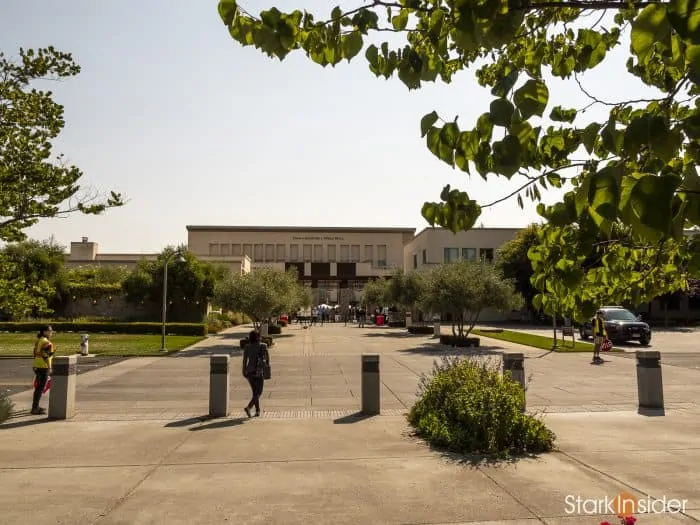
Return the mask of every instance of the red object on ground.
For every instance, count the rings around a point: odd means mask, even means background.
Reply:
[[[377,315],[376,318],[376,325],[379,326],[383,326],[385,318],[384,315]]]
[[[289,319],[288,315],[284,314],[283,313],[280,317],[280,320],[286,321],[290,320]]]

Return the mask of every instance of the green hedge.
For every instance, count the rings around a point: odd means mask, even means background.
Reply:
[[[408,332],[412,334],[428,335],[432,335],[434,332],[434,328],[431,326],[415,325],[411,325],[413,326],[408,327]]]
[[[440,344],[446,345],[454,347],[480,347],[480,339],[477,337],[463,337],[452,335],[440,335]]]
[[[161,334],[162,323],[146,322],[136,322],[130,323],[110,322],[0,322],[0,332],[37,332],[48,323],[57,332],[74,332],[128,334]],[[206,336],[208,332],[207,324],[201,323],[166,323],[166,332],[171,335],[196,336]]]
[[[271,325],[268,325],[268,334],[271,335],[277,335],[281,334],[281,326],[273,324],[269,324]]]

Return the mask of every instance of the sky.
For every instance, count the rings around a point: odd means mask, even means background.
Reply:
[[[53,238],[66,246],[84,236],[98,243],[100,252],[150,253],[187,241],[186,225],[338,226],[426,227],[419,210],[425,201],[437,201],[445,183],[461,189],[482,204],[498,199],[522,184],[524,179],[507,180],[491,174],[487,180],[452,169],[429,153],[420,134],[420,117],[434,110],[449,119],[458,114],[461,125],[469,130],[493,97],[474,80],[473,70],[463,72],[450,84],[427,84],[422,90],[410,91],[397,79],[377,79],[369,70],[363,51],[354,61],[323,69],[300,52],[280,62],[232,40],[218,15],[216,0],[162,0],[109,2],[82,0],[37,3],[24,0],[2,0],[0,7],[0,50],[15,56],[19,48],[52,46],[71,53],[83,69],[80,75],[49,86],[65,109],[66,127],[53,148],[83,170],[82,186],[91,191],[116,190],[128,198],[128,204],[98,217],[72,215],[67,218],[45,220],[27,232],[35,239]],[[601,67],[583,77],[587,90],[604,99],[633,98],[639,88],[623,67],[628,47],[624,45]],[[518,227],[540,219],[529,200],[522,211],[513,199],[484,211],[478,224],[488,227]],[[550,83],[550,106],[582,107],[588,102],[571,80]],[[332,6],[320,0],[277,3],[283,9],[302,8],[326,16]],[[275,4],[274,0],[242,0],[241,5],[254,14]],[[545,203],[557,202],[562,192],[547,192]],[[602,117],[604,108],[588,110],[585,118]],[[360,0],[342,4],[350,8],[361,4]]]

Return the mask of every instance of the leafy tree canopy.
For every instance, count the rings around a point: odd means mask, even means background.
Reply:
[[[226,310],[244,313],[253,320],[256,327],[262,322],[271,317],[279,315],[285,312],[295,312],[302,308],[308,308],[312,300],[306,289],[298,283],[298,277],[295,271],[282,271],[264,267],[247,274],[240,274],[232,275],[216,284],[214,298],[214,303]]]
[[[393,274],[388,284],[388,296],[392,304],[402,309],[409,311],[413,309],[420,300],[424,291],[424,278],[423,273],[415,270],[407,272],[402,269],[397,269]]]
[[[522,308],[522,298],[515,290],[513,281],[505,278],[501,272],[491,263],[484,261],[460,261],[436,266],[426,275],[425,289],[421,299],[422,306],[430,312],[445,314],[450,314],[453,320],[453,331],[455,335],[466,336],[471,332],[484,309],[492,308],[505,311]]]
[[[65,163],[62,156],[52,160],[52,142],[64,128],[63,107],[54,101],[51,92],[37,89],[36,84],[44,80],[58,80],[77,75],[81,70],[70,55],[49,47],[36,50],[19,49],[19,59],[13,60],[0,51],[0,241],[20,241],[26,238],[24,230],[44,218],[63,216],[75,212],[98,215],[110,207],[121,206],[123,202],[121,195],[113,192],[104,199],[98,194],[81,192],[79,181],[83,174],[79,168]]]
[[[367,308],[374,308],[378,306],[384,306],[391,301],[389,280],[382,278],[377,279],[373,279],[368,281],[363,289],[362,302]]]
[[[498,250],[497,256],[495,260],[495,265],[503,274],[507,278],[513,279],[517,291],[525,298],[529,305],[534,297],[538,292],[531,283],[531,279],[533,274],[533,268],[528,256],[528,252],[531,247],[539,245],[539,233],[541,226],[537,224],[531,224],[526,228],[518,232],[515,238],[503,244]]]
[[[165,262],[169,259],[168,270],[168,298],[174,305],[185,303],[196,303],[205,304],[214,294],[215,284],[226,276],[227,272],[225,268],[206,262],[198,260],[196,256],[183,246],[176,249],[172,247],[166,248],[155,261],[142,260],[124,281],[123,287],[127,300],[132,302],[149,301],[162,302],[164,269]],[[184,257],[185,261],[179,262],[173,255],[177,249]]]
[[[301,10],[283,12],[273,7],[254,17],[234,0],[219,0],[219,13],[233,39],[281,60],[294,51],[301,51],[321,67],[352,60],[362,51],[372,74],[388,79],[395,74],[408,89],[419,89],[426,81],[450,83],[458,72],[474,66],[479,84],[490,89],[494,100],[472,126],[459,126],[457,119],[432,112],[420,118],[420,131],[430,152],[449,166],[484,178],[525,176],[525,184],[493,203],[479,203],[466,192],[445,185],[438,202],[426,202],[421,212],[429,223],[457,231],[473,227],[484,208],[513,197],[524,207],[523,196],[538,202],[549,188],[567,188],[563,200],[552,206],[538,205],[538,211],[550,224],[540,232],[541,250],[531,252],[538,289],[551,281],[550,265],[557,265],[557,293],[544,291],[537,300],[549,313],[556,301],[568,314],[587,316],[595,298],[615,290],[635,300],[686,286],[688,274],[700,271],[700,255],[683,238],[683,229],[700,223],[700,179],[696,168],[700,155],[700,108],[698,84],[700,77],[700,8],[697,0],[671,0],[667,2],[588,0],[374,0],[362,7],[336,7],[323,19]],[[634,100],[601,100],[589,95],[582,83],[583,74],[599,65],[629,37],[627,69],[632,78],[648,88],[649,98]],[[546,75],[568,81],[594,104],[608,109],[607,119],[583,122],[584,108],[552,106]],[[579,266],[584,250],[600,232],[608,240],[606,270],[586,276]],[[405,34],[402,45],[370,43],[371,34],[385,31]],[[623,242],[613,230],[624,230],[632,242]],[[582,290],[568,297],[565,291]],[[615,17],[603,15],[613,9]]]

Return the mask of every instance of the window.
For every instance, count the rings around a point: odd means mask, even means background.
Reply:
[[[319,262],[323,261],[323,245],[318,244],[313,246],[313,259],[315,262]]]
[[[380,267],[387,267],[387,245],[377,245],[377,265]]]
[[[418,258],[417,254],[413,254],[413,267],[415,270],[418,266]]]
[[[297,244],[291,244],[290,247],[290,260],[293,261],[298,261],[299,259],[299,245]]]
[[[480,256],[482,260],[491,261],[493,261],[494,255],[494,250],[490,248],[486,249],[482,248],[481,250],[480,248]]]
[[[232,246],[232,255],[235,257],[240,257],[242,256],[242,252],[241,245],[239,244],[235,244],[233,245]]]
[[[336,245],[328,245],[327,248],[327,258],[329,262],[335,262],[336,260]]]
[[[265,247],[265,261],[267,262],[271,262],[275,260],[275,245],[273,244],[266,244]]]
[[[229,256],[230,254],[231,245],[229,244],[221,244],[220,247],[220,252],[221,256]]]
[[[253,255],[253,251],[252,246],[251,244],[244,244],[243,247],[243,254],[248,257],[252,259]]]
[[[263,260],[263,251],[264,245],[262,244],[255,244],[254,247],[254,255],[253,260],[256,262],[262,262]]]
[[[427,264],[427,249],[423,249],[422,252],[422,262],[423,264]]]
[[[475,248],[462,248],[462,260],[476,261],[477,257],[476,250]]]
[[[351,257],[350,261],[353,262],[360,262],[360,245],[351,245]]]
[[[209,255],[212,256],[219,256],[220,252],[219,251],[219,244],[217,243],[210,243],[209,246]]]
[[[459,259],[459,248],[444,248],[444,263],[448,263],[455,262]]]
[[[373,245],[365,245],[364,248],[364,255],[363,262],[372,262],[374,261],[373,254]]]
[[[281,262],[285,261],[285,249],[287,247],[283,244],[277,244],[276,249],[276,261]]]
[[[308,244],[304,244],[303,247],[303,260],[306,262],[310,262],[312,259],[312,245]]]
[[[349,245],[340,245],[340,262],[349,262],[350,257],[349,250]]]

